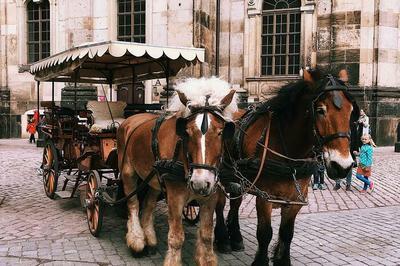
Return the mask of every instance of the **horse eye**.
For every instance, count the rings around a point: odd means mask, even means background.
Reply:
[[[321,115],[325,115],[325,109],[322,107],[318,107],[316,111],[317,113],[317,114]]]
[[[223,134],[223,130],[221,130],[218,132],[218,136],[221,136]]]

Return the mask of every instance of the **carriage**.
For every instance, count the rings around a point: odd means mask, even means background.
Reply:
[[[165,77],[167,86],[167,105],[169,91],[168,86],[170,77],[176,75],[183,67],[204,61],[204,50],[196,48],[183,48],[165,47],[123,42],[108,41],[104,42],[87,44],[73,48],[37,62],[31,65],[30,71],[35,77],[37,84],[38,110],[39,108],[40,82],[52,82],[52,101],[43,101],[40,106],[45,109],[45,117],[41,123],[41,129],[45,136],[45,146],[43,152],[42,168],[44,189],[47,196],[52,199],[61,198],[74,198],[79,187],[84,187],[85,196],[83,201],[87,216],[89,229],[94,236],[98,236],[101,229],[105,203],[111,205],[123,202],[127,199],[122,197],[122,184],[119,178],[116,142],[116,130],[121,122],[128,116],[135,113],[162,110],[162,104],[144,104],[143,89],[136,86],[138,82]],[[79,101],[79,89],[78,84],[100,84],[105,96],[105,101]],[[72,104],[57,106],[54,100],[55,82],[64,82],[74,84]],[[193,202],[184,208],[183,217],[192,225],[198,221],[199,216],[197,204]],[[122,100],[113,101],[113,91],[117,92]],[[108,98],[102,84],[108,84],[110,93]],[[61,190],[57,188],[63,178]],[[128,86],[128,91],[123,93]]]

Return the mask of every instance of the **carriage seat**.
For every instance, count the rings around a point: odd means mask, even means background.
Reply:
[[[111,117],[109,109],[106,102],[88,101],[87,106],[87,110],[92,111],[93,123],[90,128],[89,133],[96,134],[112,131],[113,128],[118,126],[125,120],[124,115],[124,108],[126,107],[126,103],[122,101],[112,102],[108,103],[115,123],[113,126],[113,121]]]

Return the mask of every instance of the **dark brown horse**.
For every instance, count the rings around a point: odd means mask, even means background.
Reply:
[[[281,208],[281,221],[279,231],[279,237],[273,256],[274,265],[290,265],[290,246],[293,236],[295,219],[302,206],[306,203],[309,181],[314,168],[319,163],[324,163],[329,177],[333,179],[344,178],[351,169],[353,161],[349,151],[350,127],[350,121],[358,111],[343,82],[331,76],[323,76],[317,71],[308,71],[304,70],[304,80],[283,87],[274,98],[261,104],[255,109],[245,114],[241,117],[233,146],[230,152],[232,157],[230,163],[236,167],[236,179],[221,180],[223,184],[242,184],[242,188],[229,195],[239,194],[238,199],[232,199],[226,225],[222,213],[225,203],[225,197],[221,197],[216,207],[217,219],[215,234],[217,247],[220,251],[239,250],[244,248],[238,220],[238,213],[241,202],[240,194],[247,191],[256,195],[256,205],[258,221],[257,230],[258,250],[252,265],[268,265],[268,247],[272,238],[271,213],[273,208]],[[247,178],[247,182],[240,176],[239,172]]]
[[[223,148],[223,140],[233,136],[235,125],[227,117],[237,110],[234,94],[227,83],[215,78],[197,80],[193,79],[181,84],[177,88],[179,96],[174,99],[177,112],[163,118],[155,114],[141,114],[133,116],[124,121],[118,130],[118,155],[119,167],[126,196],[136,190],[138,178],[146,179],[150,177],[149,183],[150,188],[145,196],[143,210],[139,219],[139,203],[136,195],[127,201],[129,218],[127,223],[128,231],[126,236],[127,244],[135,254],[143,251],[146,246],[150,248],[154,247],[157,243],[153,222],[153,212],[157,198],[162,188],[165,189],[168,206],[168,221],[169,225],[168,242],[168,251],[163,265],[181,265],[181,250],[184,240],[184,232],[182,222],[182,211],[185,205],[193,200],[197,201],[200,207],[200,224],[196,249],[195,260],[198,265],[216,265],[217,261],[213,248],[212,234],[213,224],[213,215],[217,200],[216,185],[218,181],[218,169],[221,159]],[[158,170],[159,177],[151,178],[154,165]]]

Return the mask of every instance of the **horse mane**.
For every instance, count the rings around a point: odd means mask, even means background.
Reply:
[[[295,103],[299,98],[299,97],[305,93],[309,90],[308,85],[305,81],[301,80],[296,82],[285,85],[278,90],[276,95],[269,99],[263,102],[261,105],[265,105],[270,110],[276,113],[280,114],[287,113],[291,113],[293,109]]]
[[[198,79],[196,78],[189,78],[180,83],[176,84],[175,90],[184,93],[188,101],[186,106],[182,104],[177,93],[174,95],[168,108],[168,111],[174,112],[178,112],[180,116],[187,117],[190,113],[190,107],[196,107],[205,106],[206,102],[206,95],[210,95],[208,102],[210,106],[219,106],[221,101],[231,90],[230,84],[223,80],[219,78],[215,77],[207,78],[203,77]],[[231,102],[223,111],[223,115],[227,118],[232,119],[233,115],[238,109],[237,102],[237,98],[235,94]]]

